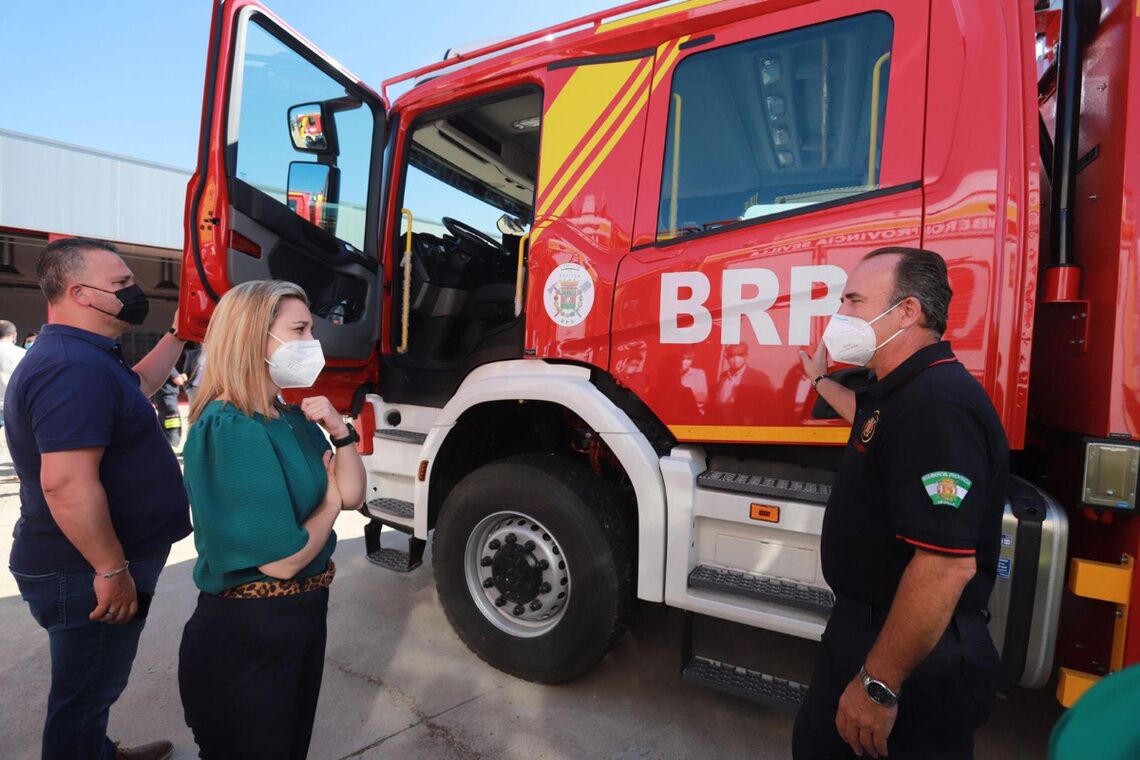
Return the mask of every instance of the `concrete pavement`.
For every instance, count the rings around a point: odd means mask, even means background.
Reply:
[[[343,758],[588,758],[789,758],[793,714],[694,687],[679,680],[680,613],[643,603],[630,630],[601,664],[573,683],[555,687],[534,685],[493,670],[468,651],[447,623],[434,590],[429,555],[420,569],[404,576],[372,566],[364,557],[361,516],[347,512],[338,520],[337,578],[332,587],[326,668],[310,757],[319,760]],[[176,742],[175,759],[197,757],[196,748],[183,721],[176,680],[177,652],[182,628],[195,605],[192,540],[177,544],[160,582],[128,688],[111,713],[110,732],[128,746],[162,737]],[[29,615],[8,572],[0,574],[0,758],[38,758],[38,741],[49,682],[48,638]],[[1044,758],[1048,730],[1061,712],[1048,688],[1037,692],[1018,691],[995,705],[993,718],[979,736],[978,758]],[[814,645],[713,622],[708,641],[726,640],[739,649],[740,659],[807,669]],[[0,445],[0,553],[6,558],[19,505],[6,450]]]

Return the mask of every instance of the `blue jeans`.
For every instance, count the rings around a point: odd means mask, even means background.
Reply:
[[[48,632],[52,665],[52,679],[42,740],[42,757],[46,760],[103,760],[114,757],[116,746],[105,736],[110,709],[126,687],[145,620],[137,618],[126,624],[114,625],[91,621],[88,617],[97,604],[93,586],[94,572],[65,572],[36,575],[24,575],[13,571],[22,597],[28,604],[34,619]],[[168,551],[157,556],[131,562],[129,569],[138,592],[153,594]]]

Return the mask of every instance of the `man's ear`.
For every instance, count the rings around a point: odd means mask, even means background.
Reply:
[[[921,306],[917,298],[913,296],[909,296],[905,298],[900,306],[904,314],[903,324],[900,327],[908,327],[914,325],[924,326],[925,321]]]
[[[67,286],[62,296],[61,301],[65,300],[69,298],[74,301],[83,306],[90,306],[92,302],[85,286],[77,283],[73,283]]]

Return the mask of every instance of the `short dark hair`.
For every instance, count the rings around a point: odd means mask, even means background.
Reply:
[[[92,250],[104,250],[119,255],[118,249],[110,242],[88,238],[74,237],[60,239],[50,243],[42,250],[37,264],[36,273],[38,284],[49,303],[55,303],[63,293],[67,283],[84,271],[86,263],[84,252]]]
[[[5,320],[0,320],[0,338],[8,338],[17,334],[17,328],[11,321]]]
[[[896,304],[909,296],[918,299],[924,318],[925,327],[941,338],[946,329],[949,306],[953,293],[949,283],[946,264],[941,255],[929,250],[909,247],[891,246],[877,249],[867,254],[863,261],[885,255],[896,255],[900,256],[894,272],[895,277],[891,303]]]

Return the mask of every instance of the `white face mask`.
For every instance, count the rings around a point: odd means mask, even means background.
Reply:
[[[899,330],[880,344],[876,345],[876,337],[872,325],[903,302],[899,301],[870,322],[856,317],[838,314],[833,315],[825,330],[823,337],[829,356],[837,362],[862,366],[867,364],[877,350],[886,345],[904,331]]]
[[[311,387],[326,364],[320,341],[315,339],[307,340],[300,339],[286,342],[269,333],[269,335],[281,344],[266,361],[269,366],[270,377],[278,388],[306,388]]]

